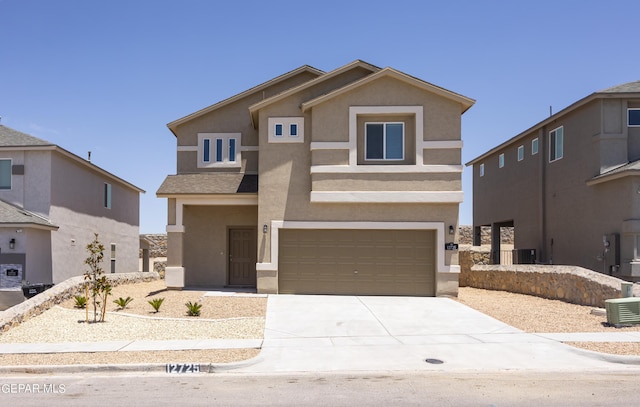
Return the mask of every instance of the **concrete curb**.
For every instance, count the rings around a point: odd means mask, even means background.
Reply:
[[[570,345],[566,345],[572,352],[582,356],[597,360],[606,361],[604,362],[626,365],[640,365],[640,356],[631,356],[610,354],[597,352],[579,348]]]
[[[28,374],[43,375],[60,373],[65,374],[92,373],[165,373],[166,369],[167,363],[151,363],[145,364],[85,365],[81,364],[75,365],[44,365],[8,366],[0,366],[0,375],[5,374]],[[241,361],[225,363],[218,363],[200,364],[200,373],[211,374],[216,373],[220,373],[251,366],[263,360],[260,354],[253,358]]]

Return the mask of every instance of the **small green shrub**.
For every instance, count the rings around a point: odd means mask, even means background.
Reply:
[[[148,302],[154,309],[156,313],[159,312],[160,307],[162,304],[164,300],[164,298],[157,298],[153,299],[148,301]]]
[[[75,308],[83,309],[86,308],[87,304],[87,297],[79,295],[75,295],[77,296],[74,296],[75,304]]]
[[[118,305],[119,309],[125,309],[130,302],[133,301],[133,298],[129,296],[126,298],[119,297],[118,299],[113,301],[114,303]]]
[[[190,302],[184,303],[187,308],[187,315],[190,316],[200,316],[202,305],[197,302],[193,303],[189,301]]]

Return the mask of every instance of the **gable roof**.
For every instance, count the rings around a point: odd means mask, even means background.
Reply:
[[[461,104],[463,108],[461,113],[463,113],[471,107],[475,102],[475,100],[432,84],[389,67],[387,67],[368,76],[321,96],[303,103],[301,107],[303,112],[314,106],[325,102],[339,95],[343,94],[352,90],[370,83],[383,77],[391,77],[417,87],[426,91],[431,92]]]
[[[379,71],[381,68],[361,60],[356,60],[352,62],[322,75],[312,80],[282,92],[269,98],[263,100],[249,107],[250,112],[253,125],[256,126],[257,122],[257,112],[262,108],[276,102],[310,87],[316,85],[341,74],[357,68],[365,68],[373,73]]]
[[[324,72],[308,65],[304,65],[300,67],[242,92],[202,109],[167,124],[167,127],[176,135],[174,129],[181,124],[201,116],[232,103],[249,95],[267,88],[285,80],[305,72],[311,73],[319,76],[324,74]]]
[[[48,141],[43,140],[25,133],[16,130],[0,124],[0,150],[22,150],[26,149],[33,150],[48,150],[55,151],[90,169],[99,173],[129,188],[141,193],[146,192],[140,188],[80,157]]]
[[[630,94],[636,94],[640,98],[640,80],[619,85],[599,91],[593,93],[579,100],[526,130],[518,134],[465,164],[467,166],[473,165],[493,154],[529,135],[530,133],[539,129],[567,114],[587,104],[594,100],[601,98],[620,98],[629,97]]]
[[[21,208],[3,200],[0,200],[0,226],[5,227],[33,227],[43,229],[57,230],[59,227],[53,224],[47,219],[34,213]]]
[[[30,135],[5,126],[0,124],[0,146],[4,147],[25,146],[55,146],[49,142],[35,137]]]

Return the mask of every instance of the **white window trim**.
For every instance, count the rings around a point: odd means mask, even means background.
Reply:
[[[630,127],[640,127],[640,124],[631,124],[629,123],[630,111],[640,111],[640,108],[628,108],[627,111],[627,126]]]
[[[0,189],[0,191],[11,191],[13,188],[13,159],[11,158],[2,158],[0,161],[9,161],[9,188],[4,188]]]
[[[498,158],[498,167],[500,168],[504,168],[505,164],[505,154],[503,153],[501,153]]]
[[[405,160],[405,148],[406,144],[405,135],[405,122],[365,122],[364,124],[365,128],[364,133],[364,161],[375,162],[401,161]],[[383,127],[383,158],[367,158],[366,154],[367,150],[367,134],[366,129],[368,124],[381,124]],[[402,158],[385,158],[386,153],[387,149],[386,134],[386,124],[402,124]]]
[[[103,199],[103,207],[107,209],[112,209],[112,185],[109,183],[104,183],[103,194],[104,192]]]
[[[560,126],[550,131],[549,132],[549,163],[554,162],[559,160],[563,158],[564,154],[564,131],[563,126]],[[557,131],[562,128],[562,153],[563,154],[558,157],[552,158],[551,155],[553,150],[551,148],[552,142],[555,138],[557,144]],[[552,133],[556,134],[552,139]],[[555,150],[557,155],[557,145],[554,151]]]
[[[268,117],[268,143],[304,143],[304,117]],[[276,130],[275,132],[276,125],[282,125],[282,136],[276,136]],[[291,135],[291,125],[297,125],[297,135]]]
[[[198,133],[197,160],[197,164],[198,168],[234,168],[241,167],[241,133]],[[204,140],[210,139],[210,145],[209,162],[204,162]],[[220,162],[216,161],[217,156],[216,152],[217,146],[217,140],[222,140],[222,161]],[[229,139],[235,139],[235,153],[234,157],[229,157]]]
[[[518,162],[523,161],[525,156],[524,145],[522,145],[518,147],[517,154],[517,160]]]
[[[539,142],[537,137],[533,139],[532,142],[531,147],[532,145],[531,155],[535,155],[538,154],[539,146]]]

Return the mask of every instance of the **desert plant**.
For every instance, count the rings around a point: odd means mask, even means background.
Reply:
[[[113,301],[114,303],[118,305],[119,309],[125,309],[130,302],[133,301],[133,298],[129,296],[126,298],[119,297],[118,299]]]
[[[184,303],[187,308],[187,315],[190,316],[200,316],[202,305],[197,302],[193,303],[189,301],[190,302]]]
[[[156,313],[159,312],[160,307],[162,304],[164,300],[164,298],[155,298],[153,299],[148,301],[148,302],[154,309]]]
[[[106,303],[108,295],[110,295],[112,287],[104,274],[101,264],[104,257],[104,247],[98,239],[98,234],[94,232],[94,240],[87,245],[86,248],[89,254],[84,263],[89,266],[89,270],[84,273],[84,278],[88,285],[88,289],[91,293],[92,302],[94,311],[94,318],[93,322],[98,322],[97,317],[99,311],[100,317],[99,322],[103,322],[106,314]]]
[[[87,305],[87,297],[80,295],[76,295],[75,297],[74,295],[75,304],[75,308],[77,308],[84,309]]]

